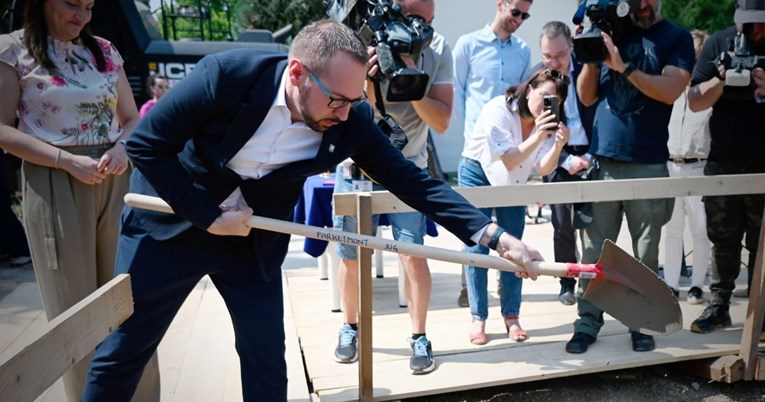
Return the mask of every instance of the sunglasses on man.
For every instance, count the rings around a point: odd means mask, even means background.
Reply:
[[[511,15],[514,17],[522,16],[521,17],[522,20],[527,20],[530,16],[530,14],[526,12],[524,12],[517,8],[513,8],[511,11]]]

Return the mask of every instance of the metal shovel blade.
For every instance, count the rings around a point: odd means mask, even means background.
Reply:
[[[650,335],[667,335],[675,333],[682,328],[682,313],[677,299],[670,288],[658,275],[632,256],[621,249],[609,240],[605,240],[598,265],[603,275],[590,281],[590,283],[582,297],[632,329]]]

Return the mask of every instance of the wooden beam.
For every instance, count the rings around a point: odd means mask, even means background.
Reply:
[[[32,401],[48,388],[68,370],[94,349],[103,339],[132,314],[133,306],[130,277],[126,274],[121,274],[43,326],[26,342],[19,342],[0,355],[0,401]]]
[[[746,174],[696,177],[636,179],[529,184],[520,186],[491,186],[455,189],[477,207],[493,207],[527,205],[535,203],[556,204],[562,203],[663,198],[696,195],[726,195],[759,193],[765,186],[765,174]],[[414,210],[387,191],[372,192],[372,214],[404,212],[410,212]],[[353,193],[334,195],[335,214],[340,215],[352,215],[355,207],[355,197]]]
[[[756,368],[753,380],[761,381],[765,381],[765,355],[761,354],[760,353],[757,357],[755,365]]]
[[[765,310],[765,259],[763,255],[765,252],[765,212],[762,219],[756,259],[754,267],[750,272],[753,272],[751,283],[749,290],[749,302],[747,308],[747,316],[744,327],[741,342],[741,349],[739,355],[743,358],[744,366],[744,379],[748,381],[755,379],[755,371],[757,363],[757,357],[760,333],[762,333],[763,317]]]
[[[371,271],[372,267],[371,249],[357,246],[359,306],[358,310],[359,318],[358,326],[359,330],[358,336],[359,368],[359,400],[363,402],[373,402],[373,349],[372,324],[373,291]],[[358,233],[372,235],[372,224],[371,197],[367,194],[356,194],[357,227]]]
[[[743,361],[740,357],[733,355],[726,355],[720,357],[685,361],[674,363],[674,367],[690,375],[711,380],[716,382],[731,383],[739,381],[743,379],[743,372],[744,366]]]
[[[739,381],[743,378],[744,361],[738,356],[734,356],[730,355],[728,356],[722,356],[710,365],[710,378],[715,381],[727,383],[733,383]]]

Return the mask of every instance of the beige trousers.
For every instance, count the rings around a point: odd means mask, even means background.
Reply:
[[[23,192],[23,215],[35,272],[47,317],[51,320],[113,278],[113,274],[124,194],[129,190],[129,170],[119,176],[110,175],[100,185],[86,185],[64,171],[37,165],[24,161],[22,167],[24,185]],[[138,401],[159,401],[160,388],[158,362],[156,353],[147,365],[133,400]],[[62,376],[68,400],[72,402],[79,401],[85,383],[90,354]]]

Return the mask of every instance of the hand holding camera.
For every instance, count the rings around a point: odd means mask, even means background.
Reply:
[[[626,68],[626,64],[621,57],[618,47],[615,45],[611,36],[605,32],[601,32],[601,36],[607,52],[606,56],[604,60],[604,64],[610,69],[618,72],[623,73]]]

